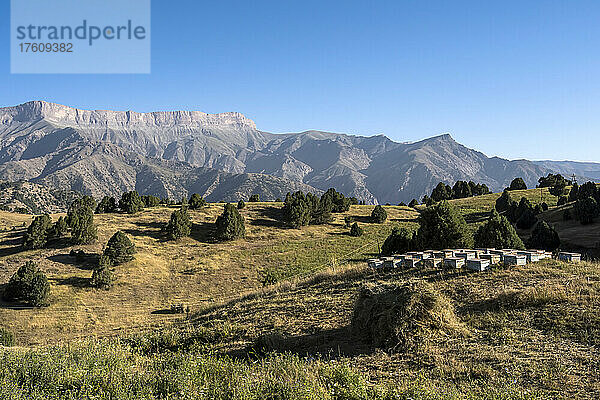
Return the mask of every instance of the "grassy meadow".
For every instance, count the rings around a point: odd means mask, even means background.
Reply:
[[[80,246],[58,243],[49,249],[21,251],[18,243],[32,216],[0,212],[0,284],[5,284],[17,268],[31,259],[46,273],[51,284],[51,306],[35,309],[0,302],[0,325],[13,332],[17,346],[0,350],[0,398],[14,399],[87,398],[126,399],[192,399],[597,399],[600,395],[600,264],[592,262],[572,264],[549,260],[521,267],[497,267],[482,273],[420,269],[385,272],[369,270],[364,260],[375,255],[394,225],[415,229],[418,212],[408,207],[386,206],[388,221],[377,225],[367,220],[374,206],[353,206],[329,224],[289,230],[279,222],[282,203],[248,203],[241,212],[246,222],[246,238],[221,244],[211,239],[215,220],[224,205],[210,204],[202,210],[190,210],[193,225],[191,237],[167,242],[160,232],[175,207],[153,207],[135,215],[107,214],[95,215],[99,239],[94,245]],[[450,300],[461,327],[461,334],[429,336],[420,349],[397,353],[375,348],[351,331],[353,308],[361,288],[385,283],[425,281]],[[117,280],[109,291],[88,287],[92,269],[108,238],[118,229],[128,234],[138,250],[134,260],[115,268]],[[545,200],[551,207],[541,218],[556,224],[563,243],[583,238],[592,245],[600,233],[587,226],[579,230],[574,221],[563,221],[555,197],[540,189],[512,192],[517,201],[523,194],[535,204]],[[484,220],[499,194],[451,201],[467,219],[473,230]],[[350,237],[343,219],[351,215],[366,232],[360,237]],[[182,315],[169,313],[170,305],[181,303],[190,310]],[[68,253],[73,249],[83,249],[89,255],[78,261]]]

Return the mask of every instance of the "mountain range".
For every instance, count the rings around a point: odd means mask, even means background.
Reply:
[[[382,135],[367,137],[317,131],[279,134],[264,132],[258,129],[253,121],[236,112],[209,114],[197,111],[181,111],[140,113],[129,111],[82,110],[43,101],[33,101],[16,106],[0,108],[0,179],[7,181],[29,181],[56,189],[79,192],[99,197],[103,195],[119,195],[127,189],[163,197],[180,198],[193,192],[201,194],[211,201],[245,199],[256,192],[265,200],[283,198],[288,191],[304,190],[319,193],[331,187],[371,204],[407,202],[414,198],[419,199],[441,181],[451,184],[458,180],[470,180],[486,184],[496,192],[507,186],[514,177],[522,177],[529,186],[534,186],[540,176],[554,172],[594,179],[600,179],[600,163],[513,160],[491,157],[462,145],[446,134],[411,143],[398,143]]]

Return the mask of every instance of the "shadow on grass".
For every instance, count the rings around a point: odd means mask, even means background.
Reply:
[[[323,330],[317,330],[312,333],[301,335],[290,335],[290,336],[274,333],[263,335],[256,339],[253,344],[243,349],[228,352],[227,355],[234,358],[248,359],[249,358],[260,358],[271,352],[286,353],[292,353],[301,356],[310,356],[330,358],[347,357],[369,354],[373,353],[375,349],[360,338],[353,335],[349,326],[345,327]]]
[[[83,270],[93,270],[98,264],[100,255],[95,253],[90,253],[83,256],[72,256],[69,254],[58,254],[47,257],[48,260],[58,263],[66,265],[71,265]]]
[[[272,227],[285,228],[287,227],[284,221],[284,216],[283,209],[279,207],[267,206],[259,210],[258,215],[262,218],[257,218],[252,221],[252,225],[259,226]]]
[[[70,277],[68,278],[59,278],[55,279],[56,284],[59,285],[66,285],[78,288],[84,288],[91,287],[91,278],[75,277]]]
[[[213,244],[218,242],[215,237],[215,224],[207,222],[203,222],[199,223],[193,223],[191,229],[190,237],[202,243]]]
[[[466,222],[469,223],[483,222],[487,220],[490,216],[490,212],[485,211],[487,212],[476,212],[468,214],[464,216]]]
[[[130,235],[139,237],[144,236],[153,238],[159,240],[165,240],[163,229],[166,225],[166,223],[158,222],[136,222],[134,224],[139,228],[135,229],[124,229],[123,232]]]

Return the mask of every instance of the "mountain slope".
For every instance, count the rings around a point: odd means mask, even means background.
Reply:
[[[502,190],[515,176],[521,176],[529,186],[535,185],[539,177],[551,171],[561,171],[572,166],[493,158],[459,144],[446,134],[414,143],[396,143],[382,135],[366,137],[315,131],[298,133],[276,134],[259,131],[253,121],[238,113],[207,114],[195,111],[138,113],[129,111],[88,111],[40,101],[35,101],[12,107],[0,108],[0,178],[10,180],[26,179],[99,196],[103,194],[115,195],[134,188],[143,193],[177,197],[205,187],[213,197],[224,196],[233,200],[247,196],[250,190],[260,190],[266,199],[281,197],[280,193],[298,189],[319,191],[334,187],[350,196],[354,196],[369,203],[396,203],[420,197],[430,192],[440,180],[451,184],[460,179],[485,183],[494,191]],[[212,186],[220,181],[218,190]]]

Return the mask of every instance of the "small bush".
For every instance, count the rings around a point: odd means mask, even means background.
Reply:
[[[0,327],[0,346],[2,346],[9,347],[14,346],[15,343],[13,334],[10,331],[3,327]]]
[[[344,219],[345,226],[346,228],[350,228],[354,222],[355,222],[353,217],[351,216],[346,216]]]
[[[245,225],[243,216],[239,213],[238,209],[228,202],[224,207],[224,212],[216,219],[216,236],[218,240],[233,240],[245,236]]]
[[[52,225],[51,219],[49,215],[36,216],[25,233],[23,243],[23,247],[27,249],[39,249],[44,247],[47,243]]]
[[[258,194],[254,194],[250,196],[249,201],[250,202],[260,202],[260,195]]]
[[[195,193],[191,195],[189,202],[189,208],[192,209],[199,209],[205,206],[206,206],[207,203],[203,197],[196,193]]]
[[[383,243],[381,251],[383,255],[391,255],[397,253],[401,254],[406,252],[411,251],[415,248],[414,236],[413,232],[410,231],[405,228],[401,228],[395,227],[390,234]]]
[[[137,191],[124,192],[119,202],[119,208],[124,212],[130,214],[134,214],[138,212],[143,210],[144,206],[143,202]]]
[[[177,240],[183,237],[189,236],[191,232],[191,228],[192,224],[186,207],[182,207],[178,210],[174,211],[171,215],[170,220],[165,229],[167,236],[169,240]]]
[[[355,306],[351,326],[354,334],[365,339],[375,346],[389,350],[403,352],[417,350],[440,335],[451,335],[464,332],[464,328],[456,316],[452,305],[448,298],[433,289],[431,285],[423,281],[408,282],[400,286],[393,284],[362,288]]]
[[[532,233],[532,235],[529,243],[529,247],[537,249],[543,249],[549,251],[553,251],[557,249],[560,245],[560,239],[557,233],[554,228],[549,225],[544,221],[540,221],[536,226]]]
[[[26,264],[19,268],[11,278],[6,286],[3,294],[3,298],[8,301],[16,301],[37,307],[48,305],[47,300],[50,293],[50,287],[46,275],[38,268],[34,262],[28,261]]]
[[[418,204],[419,206],[419,204],[418,200],[414,199],[413,199],[409,202],[408,206],[412,208],[415,208]]]
[[[384,223],[387,218],[387,213],[384,208],[380,205],[376,205],[371,214],[371,218],[373,222],[378,223]]]
[[[94,269],[92,275],[90,284],[93,287],[101,289],[109,289],[112,285],[114,281],[114,277],[112,273],[109,268],[111,263],[108,257],[103,255],[100,258],[98,267]]]
[[[122,231],[117,231],[109,240],[104,251],[104,255],[108,257],[112,265],[118,265],[133,260],[133,256],[136,251],[135,247],[129,238]]]
[[[514,190],[523,190],[527,189],[527,186],[522,178],[515,178],[511,183],[508,189],[509,190],[513,191]]]
[[[238,211],[239,210],[244,209],[246,205],[244,201],[243,200],[239,200],[237,204]]]
[[[350,236],[357,237],[359,237],[363,235],[363,230],[355,221],[354,223],[351,227],[350,232]]]

